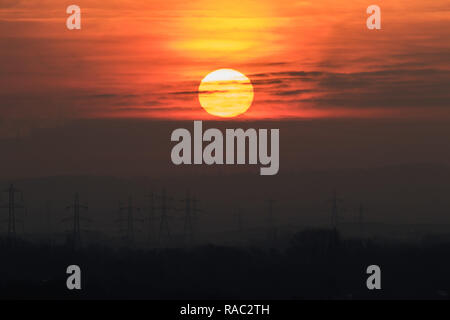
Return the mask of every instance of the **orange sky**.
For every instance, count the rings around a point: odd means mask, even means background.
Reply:
[[[198,85],[204,76],[215,69],[233,68],[247,75],[255,87],[255,102],[240,119],[326,117],[417,117],[440,118],[449,116],[450,54],[450,0],[427,1],[409,0],[371,2],[367,0],[341,1],[250,0],[226,1],[201,0],[197,1],[175,0],[155,1],[133,0],[75,0],[71,1],[49,0],[38,1],[0,0],[0,124],[23,121],[46,124],[66,118],[114,117],[213,119],[200,106],[197,95]],[[70,31],[65,28],[66,6],[76,4],[82,8],[82,31]],[[366,30],[366,7],[375,3],[382,8],[382,31]]]

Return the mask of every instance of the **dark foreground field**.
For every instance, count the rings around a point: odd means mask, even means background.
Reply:
[[[450,290],[450,245],[433,243],[411,244],[389,244],[367,240],[342,239],[337,232],[330,230],[311,230],[298,233],[291,239],[290,246],[285,250],[208,246],[183,249],[134,250],[130,249],[115,250],[98,247],[88,247],[75,252],[68,247],[38,246],[19,242],[12,247],[3,242],[0,252],[0,299],[24,298],[53,299],[267,299],[401,299],[446,299]],[[73,264],[80,265],[82,272],[82,291],[69,291],[66,287],[66,267]],[[366,267],[373,264],[380,265],[382,290],[369,291],[366,286]]]

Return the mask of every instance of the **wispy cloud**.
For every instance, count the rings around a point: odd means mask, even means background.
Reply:
[[[9,30],[0,34],[0,98],[2,102],[0,118],[54,118],[62,112],[68,117],[108,117],[115,114],[144,117],[183,118],[207,116],[198,103],[198,86],[203,76],[216,69],[228,67],[244,72],[251,79],[255,92],[254,103],[244,116],[250,118],[271,118],[344,115],[357,114],[365,110],[376,110],[381,115],[391,116],[393,110],[404,110],[401,116],[413,116],[407,108],[434,110],[435,117],[448,116],[450,74],[450,43],[442,40],[450,38],[450,18],[447,1],[440,0],[429,3],[419,0],[382,1],[382,31],[370,32],[365,27],[366,0],[354,0],[344,4],[329,0],[319,1],[264,0],[218,1],[169,1],[117,0],[112,7],[99,0],[79,0],[82,11],[82,30],[72,33],[65,28],[65,5],[57,0],[30,1],[0,0],[0,30]]]

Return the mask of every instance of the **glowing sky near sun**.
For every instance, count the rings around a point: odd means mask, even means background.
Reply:
[[[213,70],[224,68],[239,70],[249,78],[254,86],[254,100],[251,108],[240,119],[326,117],[449,117],[450,51],[450,16],[448,0],[428,1],[421,0],[377,1],[382,10],[382,31],[369,31],[365,26],[367,0],[339,1],[248,0],[228,1],[209,1],[75,0],[82,10],[82,31],[68,31],[65,27],[65,8],[73,2],[54,0],[35,1],[1,0],[0,6],[0,95],[2,103],[0,118],[47,123],[61,118],[120,117],[187,119],[214,119],[200,107],[197,90],[201,80]]]

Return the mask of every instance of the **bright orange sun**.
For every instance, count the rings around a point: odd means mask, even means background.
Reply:
[[[243,74],[233,69],[219,69],[208,74],[201,82],[199,88],[199,100],[202,107],[210,114],[222,117],[234,117],[246,112],[251,105],[254,97],[253,87],[250,80]]]

